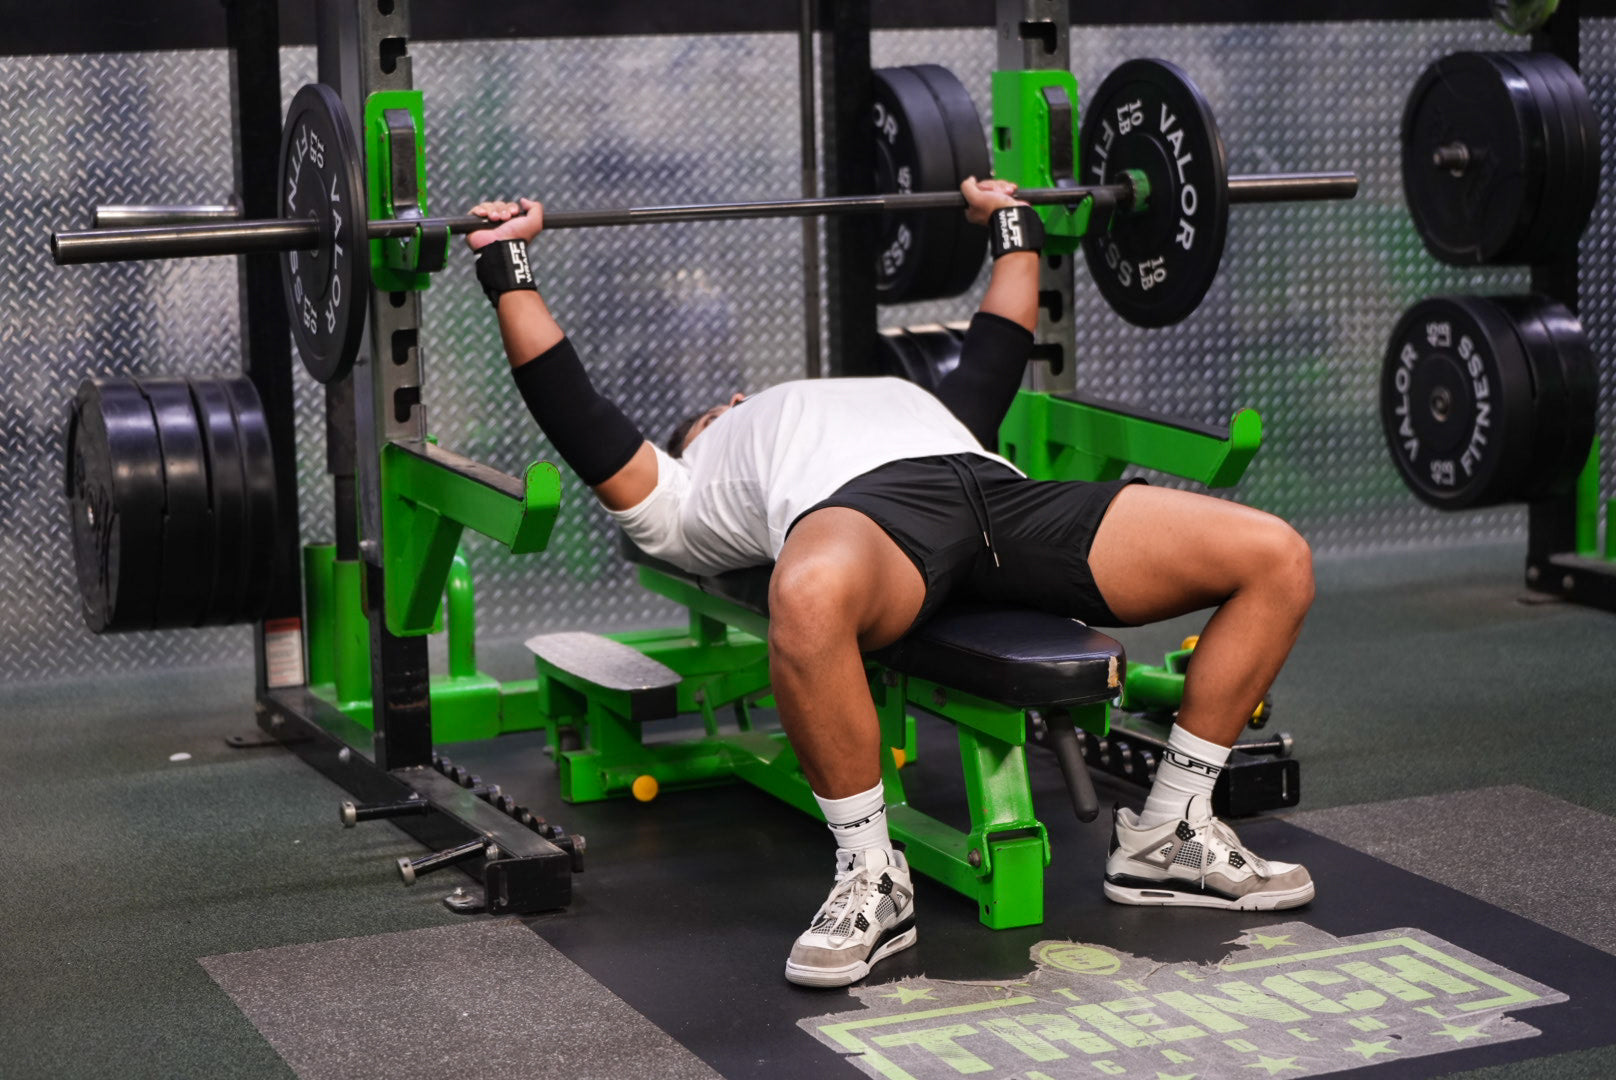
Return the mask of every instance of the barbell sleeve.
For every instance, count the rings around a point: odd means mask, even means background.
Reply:
[[[231,255],[313,249],[320,245],[323,231],[316,220],[263,219],[226,223],[93,230],[51,234],[52,258],[58,265]]]
[[[52,233],[52,257],[58,265],[317,249],[323,241],[321,226],[314,220],[268,219],[251,221]],[[666,223],[847,214],[963,209],[967,201],[956,191],[863,195],[717,204],[634,207],[620,209],[546,212],[545,230]],[[1359,183],[1351,172],[1237,175],[1228,179],[1230,201],[1239,203],[1352,198]],[[1091,197],[1110,195],[1123,210],[1133,205],[1133,183],[1020,190],[1016,197],[1033,205],[1077,204]],[[371,220],[366,227],[371,239],[408,237],[422,226],[442,227],[456,235],[489,227],[484,218],[469,215],[445,218]]]
[[[114,229],[240,221],[242,217],[242,208],[238,202],[232,201],[226,204],[210,205],[145,205],[123,204],[97,205],[92,212],[91,227],[98,229]]]
[[[1228,193],[1230,204],[1350,199],[1356,196],[1359,185],[1357,174],[1348,171],[1281,174],[1259,174],[1233,175],[1228,178]]]

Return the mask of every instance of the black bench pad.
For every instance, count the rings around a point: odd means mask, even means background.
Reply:
[[[1110,699],[1120,691],[1126,662],[1122,644],[1074,619],[1027,609],[962,604],[945,606],[927,622],[896,643],[870,655],[894,670],[1013,707],[1042,707],[1086,704]],[[766,617],[771,566],[760,566],[708,576],[695,576],[641,552],[624,537],[621,546],[627,559],[694,585],[704,591]]]
[[[1028,609],[963,605],[947,605],[922,626],[871,657],[895,670],[1014,707],[1077,705],[1107,700],[1119,694],[1126,663],[1122,644],[1074,619]]]

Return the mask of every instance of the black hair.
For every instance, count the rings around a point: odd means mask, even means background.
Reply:
[[[665,444],[665,448],[671,457],[678,459],[682,457],[686,441],[692,427],[708,413],[711,409],[704,409],[685,418],[674,427]]]

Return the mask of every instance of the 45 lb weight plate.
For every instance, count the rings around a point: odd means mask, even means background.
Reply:
[[[1455,265],[1535,264],[1571,255],[1586,226],[1596,197],[1600,164],[1598,121],[1581,78],[1561,58],[1547,53],[1458,53],[1438,59],[1421,74],[1409,96],[1402,123],[1404,192],[1416,228],[1432,256]]]
[[[1463,510],[1545,497],[1565,490],[1585,462],[1592,439],[1596,401],[1595,366],[1576,318],[1564,307],[1540,296],[1478,297],[1458,296],[1426,299],[1410,308],[1394,329],[1382,369],[1380,412],[1393,462],[1405,483],[1422,501],[1443,510]]]
[[[369,250],[365,188],[353,131],[339,96],[329,87],[319,83],[305,85],[294,96],[283,128],[279,167],[279,200],[281,217],[312,219],[320,224],[322,241],[318,248],[282,254],[282,279],[296,346],[307,371],[322,384],[345,377],[358,351],[366,317],[369,294]]]
[[[69,417],[66,444],[66,482],[75,565],[85,622],[94,633],[153,628],[162,562],[163,516],[166,497],[159,435],[149,402],[133,380],[86,380],[78,389]]]

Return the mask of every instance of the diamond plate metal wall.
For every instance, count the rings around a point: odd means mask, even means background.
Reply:
[[[1195,75],[1217,110],[1235,171],[1353,167],[1364,177],[1355,203],[1237,210],[1221,275],[1203,307],[1182,327],[1145,333],[1120,322],[1079,279],[1081,384],[1107,396],[1216,423],[1244,404],[1265,414],[1268,444],[1233,497],[1287,516],[1324,552],[1525,535],[1519,507],[1450,517],[1426,509],[1403,490],[1387,460],[1374,403],[1383,341],[1402,310],[1419,297],[1443,291],[1520,291],[1524,271],[1455,272],[1427,257],[1402,207],[1397,129],[1406,90],[1426,63],[1449,50],[1519,47],[1480,19],[1472,23],[1081,29],[1073,35],[1074,68],[1085,87],[1129,55],[1169,56]],[[245,661],[249,638],[244,628],[94,638],[78,620],[60,484],[62,416],[76,380],[90,373],[201,372],[239,365],[235,266],[230,259],[57,269],[48,263],[47,225],[83,222],[93,201],[214,201],[230,189],[227,67],[220,53],[0,59],[0,232],[11,256],[0,311],[0,679]],[[415,47],[417,85],[425,89],[432,207],[450,213],[486,196],[534,193],[561,207],[772,197],[798,191],[794,38],[738,35],[576,41],[423,43]],[[796,221],[569,232],[539,239],[534,258],[548,297],[602,384],[656,438],[678,418],[736,389],[753,390],[802,371],[801,247]],[[613,553],[603,514],[571,483],[550,552],[520,559],[472,537],[482,632],[492,638],[569,627],[608,628],[664,622],[673,612],[640,590]],[[445,445],[512,471],[551,454],[511,389],[494,324],[461,252],[425,298],[426,401],[432,428]],[[875,63],[941,62],[955,69],[985,108],[994,47],[988,31],[877,33]],[[324,475],[323,390],[298,370],[298,455],[305,540],[330,537],[330,486]],[[1585,314],[1608,388],[1615,379],[1610,332],[1613,212],[1603,200],[1585,243]],[[1609,72],[1616,24],[1597,20],[1585,28],[1585,70],[1609,132],[1616,107]],[[965,316],[975,297],[883,311],[889,325]],[[283,53],[285,96],[314,76],[312,49]]]

